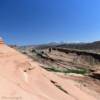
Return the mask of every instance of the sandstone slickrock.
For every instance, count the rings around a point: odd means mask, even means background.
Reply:
[[[33,61],[24,55],[20,54],[20,53],[4,44],[4,43],[1,39],[0,46],[0,100],[97,100],[95,97],[85,92],[75,85],[74,81],[63,79],[60,77],[55,75],[55,74],[48,72],[40,67],[40,64],[34,61]]]

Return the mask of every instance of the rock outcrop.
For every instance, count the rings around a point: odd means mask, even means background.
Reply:
[[[4,44],[4,42],[2,38],[0,36],[0,45]]]
[[[64,79],[52,73],[48,72],[40,67],[41,65],[38,63],[34,61],[33,61],[24,55],[20,54],[20,53],[4,44],[3,40],[1,38],[0,49],[0,100],[97,100],[95,96],[92,95],[87,93],[81,89],[82,88],[76,86],[74,81]]]

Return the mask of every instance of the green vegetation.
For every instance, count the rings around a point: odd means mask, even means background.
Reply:
[[[44,68],[49,71],[55,72],[66,73],[64,74],[69,73],[70,73],[83,74],[83,75],[88,73],[89,71],[88,70],[84,68],[72,69],[65,69],[61,70],[61,69],[54,67],[50,67],[52,68]]]

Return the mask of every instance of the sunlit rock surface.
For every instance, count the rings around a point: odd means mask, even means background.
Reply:
[[[55,74],[48,72],[40,67],[40,64],[34,61],[33,61],[24,55],[20,54],[20,53],[4,44],[3,40],[1,38],[0,41],[0,100],[97,100],[96,97],[84,91],[80,87],[76,86],[75,82],[71,80],[67,80],[55,75]]]

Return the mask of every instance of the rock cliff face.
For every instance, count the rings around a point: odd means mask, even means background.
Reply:
[[[21,54],[20,53],[4,44],[3,40],[1,38],[0,40],[0,100],[100,100],[100,99],[95,99],[97,98],[93,95],[90,94],[92,94],[92,91],[90,91],[91,93],[89,93],[80,88],[81,87],[76,86],[76,83],[73,81],[68,79],[68,80],[62,78],[52,73],[48,72],[40,67],[40,64],[28,58],[28,57]]]
[[[74,64],[79,64],[86,65],[92,67],[100,66],[100,53],[86,51],[82,50],[70,49],[56,48],[52,48],[56,51],[59,51],[61,53],[65,53],[65,57],[69,58],[73,58],[69,61],[72,62],[76,63]]]

